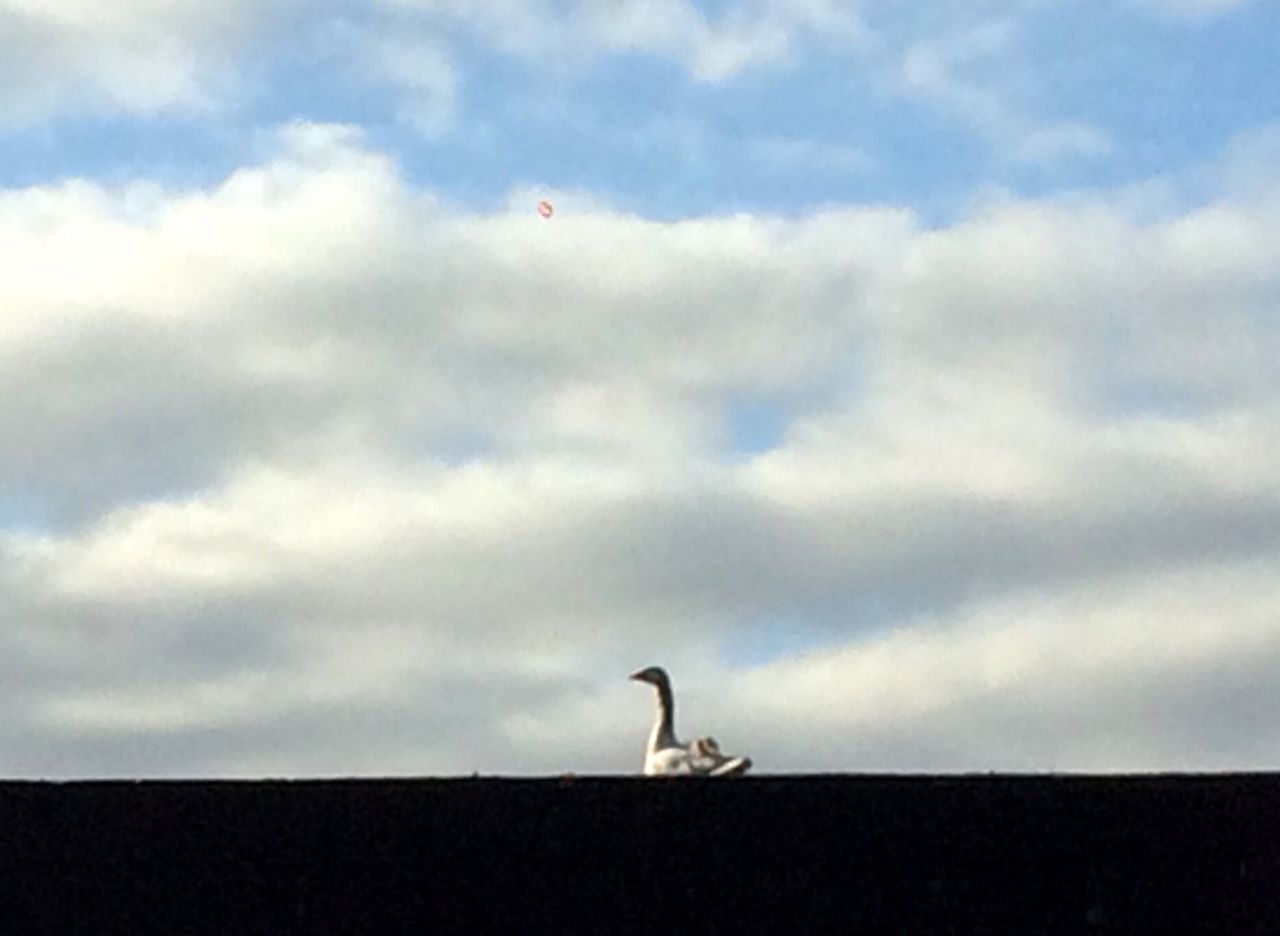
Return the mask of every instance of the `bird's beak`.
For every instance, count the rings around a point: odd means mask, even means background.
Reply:
[[[630,675],[628,678],[632,680],[643,681],[648,681],[645,677],[644,670],[638,671]]]

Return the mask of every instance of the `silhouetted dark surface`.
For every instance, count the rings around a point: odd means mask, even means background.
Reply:
[[[341,934],[528,932],[549,927],[561,932],[998,934],[1207,933],[1280,934],[1280,774],[1146,777],[872,776],[752,777],[729,780],[650,780],[623,778],[260,782],[0,783],[0,933]]]

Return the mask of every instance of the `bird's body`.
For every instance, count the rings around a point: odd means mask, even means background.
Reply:
[[[630,678],[654,685],[658,698],[656,719],[647,744],[644,766],[645,776],[726,776],[744,773],[752,766],[748,757],[733,757],[722,754],[714,738],[703,737],[684,744],[677,739],[674,730],[674,700],[669,678],[664,669],[654,666],[633,674]]]

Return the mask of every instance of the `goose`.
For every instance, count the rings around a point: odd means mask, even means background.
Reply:
[[[645,776],[674,775],[726,776],[744,774],[753,765],[749,757],[734,757],[723,754],[714,738],[708,737],[697,738],[686,745],[676,739],[674,731],[674,701],[669,677],[665,670],[657,666],[651,666],[632,674],[629,678],[653,685],[657,692],[657,717],[649,738],[644,765]]]

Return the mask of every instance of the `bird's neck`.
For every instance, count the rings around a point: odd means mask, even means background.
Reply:
[[[658,697],[656,719],[650,736],[649,749],[652,751],[674,746],[676,742],[674,730],[674,702],[672,692],[669,685],[660,684],[656,686]]]

